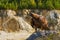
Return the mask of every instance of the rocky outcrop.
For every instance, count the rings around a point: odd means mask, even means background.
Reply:
[[[52,31],[53,29],[52,28],[54,28],[54,30],[59,30],[57,32],[59,31],[60,32],[60,10],[51,10],[51,11],[48,11],[48,10],[37,10],[37,9],[23,9],[23,10],[13,11],[13,10],[10,10],[10,11],[9,10],[0,10],[0,30],[3,30],[3,31],[0,31],[0,40],[26,40],[27,38],[28,40],[32,39],[33,40],[33,39],[36,39],[37,40],[36,38],[40,36],[42,36],[42,35],[45,36],[45,34],[56,33]],[[45,32],[44,30],[40,32],[40,31],[39,32],[34,32],[34,29],[31,27],[30,22],[31,20],[30,12],[33,12],[43,16],[42,15],[45,16],[45,17],[47,19],[50,26],[49,27],[52,26],[51,31],[46,31],[46,33]],[[55,17],[54,13],[56,13],[58,16],[57,18]],[[10,32],[9,34],[8,32]],[[57,26],[55,27],[55,26]],[[9,31],[7,32],[7,31]],[[54,37],[55,38],[55,36]],[[8,13],[7,12],[8,12]],[[53,26],[54,26],[54,27]],[[57,27],[57,28],[56,27]],[[56,28],[56,29],[55,29]],[[6,32],[5,31],[6,31]],[[14,32],[13,31],[14,31]],[[3,38],[4,37],[4,38]]]
[[[9,10],[12,11],[12,13],[11,12],[9,14],[7,14],[8,10],[0,10],[0,25],[1,25],[1,28],[0,29],[2,28],[2,24],[7,21],[8,22],[10,20],[12,21],[11,18],[16,21],[13,17],[12,15],[13,14],[14,16],[17,16],[17,17],[22,17],[24,21],[26,21],[28,24],[30,24],[31,20],[30,12],[33,12],[43,16],[42,15],[46,17],[46,19],[49,21],[49,23],[52,23],[52,25],[57,25],[56,23],[58,22],[58,27],[60,23],[60,11],[59,10],[38,10],[38,9],[23,9],[23,10],[17,10],[17,11]],[[56,19],[54,19],[54,13],[58,14],[58,16],[59,18]],[[19,23],[16,22],[17,25],[19,25]],[[12,22],[14,25],[15,23]],[[18,28],[19,26],[17,26]],[[14,12],[14,13],[13,13]],[[10,15],[11,15],[11,16]],[[8,20],[9,19],[9,20]],[[51,20],[50,19],[51,19]],[[7,21],[8,20],[8,21]],[[52,22],[53,21],[53,22]],[[9,24],[10,25],[10,24]],[[50,25],[50,24],[49,24]]]

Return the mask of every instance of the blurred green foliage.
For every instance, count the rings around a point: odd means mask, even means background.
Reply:
[[[0,0],[0,9],[11,9],[15,10],[20,9],[50,9],[48,10],[55,9],[60,9],[60,0]]]

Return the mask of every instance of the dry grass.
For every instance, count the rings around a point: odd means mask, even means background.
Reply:
[[[6,29],[10,31],[17,31],[21,28],[18,26],[20,26],[16,20],[12,19],[7,23],[7,27],[6,25],[7,28]]]
[[[9,18],[4,18],[2,23],[1,20],[0,21],[0,30],[4,30],[9,32],[14,32],[19,30],[20,29],[20,25],[19,24],[16,20],[12,19],[3,26],[2,25],[3,22],[7,21]],[[6,29],[7,30],[5,30],[5,29]]]

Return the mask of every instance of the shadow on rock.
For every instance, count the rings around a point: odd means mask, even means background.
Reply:
[[[43,36],[41,34],[41,32],[37,31],[39,32],[35,32],[27,39],[25,40],[34,40],[38,37],[39,37]]]
[[[51,34],[58,34],[56,32],[52,31],[48,31],[40,32],[42,31],[39,31],[35,32],[28,38],[25,40],[34,40],[39,37],[45,37]]]

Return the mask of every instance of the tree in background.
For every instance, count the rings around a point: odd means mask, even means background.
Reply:
[[[53,4],[55,8],[56,9],[60,9],[60,0],[53,0]]]
[[[8,0],[0,0],[0,9],[5,9],[5,5]]]
[[[19,8],[23,9],[24,8],[28,8],[28,1],[30,0],[20,0],[19,7]]]
[[[16,0],[12,1],[13,0],[10,0],[6,3],[5,8],[7,9],[11,9],[16,10],[18,8],[18,4],[17,4]]]
[[[0,0],[0,9],[11,9],[15,10],[20,9],[51,9],[49,10],[54,9],[60,9],[60,0]]]
[[[16,0],[0,0],[0,8],[3,9],[1,8],[6,9],[11,9],[16,10],[18,7]]]
[[[20,0],[20,6],[18,7],[23,8],[36,8],[36,4],[34,0]]]
[[[29,0],[28,4],[29,6],[29,8],[34,8],[32,9],[36,8],[36,5],[35,0]]]
[[[46,9],[54,9],[53,3],[52,0],[47,0],[46,3]]]
[[[38,4],[38,8],[41,9],[43,9],[44,6],[42,0],[39,0]]]

